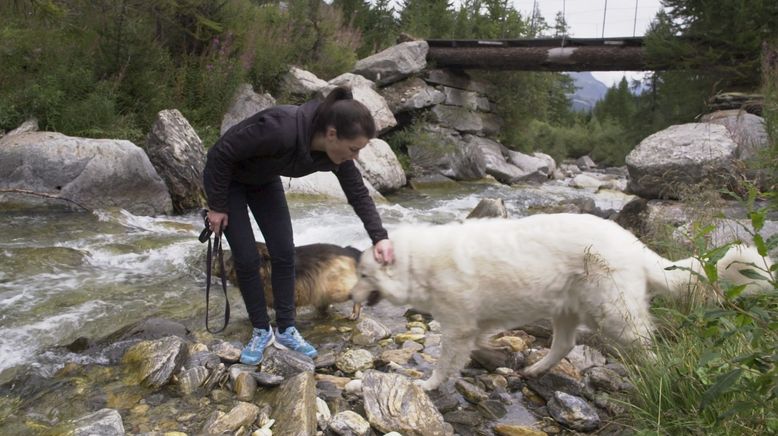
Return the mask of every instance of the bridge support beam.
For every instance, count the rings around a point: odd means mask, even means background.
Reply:
[[[427,60],[438,67],[449,68],[496,70],[566,71],[609,71],[658,69],[646,65],[646,57],[643,47],[629,46],[611,46],[607,45],[591,46],[547,47],[443,47],[430,45]]]

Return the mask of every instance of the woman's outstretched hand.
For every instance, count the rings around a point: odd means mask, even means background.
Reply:
[[[391,240],[387,239],[383,239],[378,242],[374,245],[373,250],[374,257],[376,261],[382,264],[392,264],[394,261],[394,249]]]
[[[209,210],[207,214],[208,222],[209,220],[211,230],[217,235],[218,235],[227,227],[228,223],[228,214]]]

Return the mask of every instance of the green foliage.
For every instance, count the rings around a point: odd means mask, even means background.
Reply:
[[[744,286],[730,286],[719,281],[715,264],[727,250],[727,246],[708,249],[704,244],[705,234],[712,229],[708,226],[700,230],[693,239],[697,242],[697,257],[703,265],[703,290],[709,297],[705,303],[680,308],[672,304],[656,307],[655,312],[660,320],[655,349],[656,359],[652,364],[638,363],[632,367],[631,379],[636,387],[630,402],[633,426],[657,434],[680,434],[694,428],[704,434],[774,434],[778,429],[778,357],[775,353],[778,348],[778,284],[775,277],[776,267],[769,271],[764,264],[738,265],[745,275],[760,283],[768,282],[772,290],[762,294],[743,296]],[[766,210],[756,210],[749,213],[754,229],[752,239],[762,255],[778,244],[776,240],[765,242],[759,234],[766,215]],[[710,300],[719,302],[711,306]],[[756,196],[752,190],[751,201]]]
[[[519,147],[523,151],[530,152],[540,150],[552,156],[555,160],[560,161],[566,158],[575,158],[589,154],[595,161],[614,166],[624,165],[624,158],[635,145],[624,140],[624,132],[618,124],[608,121],[601,123],[594,120],[587,122],[580,120],[572,125],[560,126],[537,120],[533,120],[529,125]]]
[[[451,0],[402,0],[401,4],[400,23],[402,30],[415,37],[429,39],[444,38],[450,36],[452,33],[454,21],[454,12]]]

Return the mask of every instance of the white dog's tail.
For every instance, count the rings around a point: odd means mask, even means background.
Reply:
[[[717,263],[717,271],[720,280],[735,285],[746,285],[745,294],[768,290],[772,288],[766,272],[761,269],[769,270],[772,264],[769,258],[762,258],[754,247],[743,245],[734,245],[727,252]],[[699,280],[698,274],[705,276],[698,258],[691,257],[673,262],[662,257],[650,250],[646,250],[646,273],[649,288],[655,293],[669,295],[674,295],[687,289]],[[764,277],[764,281],[742,275],[740,270],[749,269]]]

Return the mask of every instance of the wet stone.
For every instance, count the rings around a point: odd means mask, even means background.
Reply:
[[[342,397],[342,389],[337,387],[334,383],[327,381],[318,381],[316,384],[317,396],[327,401],[331,401]]]
[[[199,366],[209,368],[213,368],[217,366],[221,361],[220,357],[216,354],[208,351],[201,351],[190,354],[189,358],[185,361],[184,366],[186,368],[193,368]]]
[[[481,414],[485,417],[490,420],[496,420],[501,418],[507,414],[507,410],[504,404],[500,401],[491,399],[487,399],[478,403],[477,408]]]
[[[373,367],[373,356],[369,351],[362,349],[351,349],[341,354],[336,361],[337,368],[343,372],[351,374],[361,370],[365,370]]]
[[[281,385],[285,379],[283,377],[276,375],[270,374],[263,372],[255,372],[253,371],[249,373],[256,381],[259,386],[266,387],[275,387]]]
[[[491,349],[479,349],[471,352],[471,359],[492,373],[498,368],[509,368],[515,370],[524,367],[525,359],[522,353],[513,352],[509,350]]]
[[[454,424],[461,424],[468,427],[476,427],[482,424],[484,419],[482,415],[476,411],[460,409],[462,410],[454,410],[444,414],[444,420],[449,423]]]
[[[219,340],[216,340],[210,347],[213,353],[219,356],[222,361],[228,363],[233,363],[238,362],[241,352],[241,348],[235,344]]]
[[[257,383],[255,378],[249,372],[241,372],[235,380],[234,389],[238,400],[249,402],[252,400],[257,389]]]
[[[208,369],[203,366],[196,366],[181,372],[178,376],[179,389],[183,395],[190,395],[201,386],[202,386],[209,374]]]
[[[495,435],[502,436],[544,436],[547,434],[545,432],[531,428],[526,426],[509,424],[497,424],[494,428]]]
[[[329,424],[328,429],[338,435],[347,436],[368,436],[371,432],[369,422],[358,414],[352,411],[344,411],[333,416]]]
[[[327,368],[335,366],[336,361],[337,357],[337,354],[331,351],[320,354],[314,361],[315,367],[317,369]]]
[[[461,393],[466,400],[472,403],[477,404],[487,399],[488,397],[487,393],[483,390],[475,385],[464,380],[459,380],[454,384],[458,392]]]
[[[585,379],[586,383],[598,391],[613,392],[624,390],[624,384],[620,375],[614,371],[605,367],[592,367],[586,374]]]
[[[566,392],[572,395],[579,396],[583,395],[584,384],[564,374],[552,372],[548,372],[537,378],[530,378],[525,381],[526,385],[542,397],[547,401],[551,399],[556,391]]]
[[[577,431],[591,431],[597,429],[600,424],[600,419],[594,407],[580,397],[567,394],[563,392],[555,392],[553,398],[549,400],[547,405],[549,413],[555,420],[565,426]]]
[[[313,360],[305,355],[288,350],[283,350],[272,347],[268,347],[261,365],[261,372],[273,375],[280,376],[286,380],[302,372],[314,372],[315,368]]]

